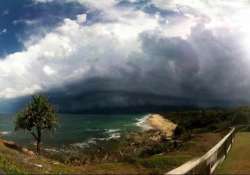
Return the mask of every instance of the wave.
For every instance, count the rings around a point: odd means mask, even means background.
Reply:
[[[96,142],[98,138],[92,138],[88,140],[83,142],[80,142],[72,144],[72,145],[80,148],[84,148],[88,147],[92,144],[96,144]]]
[[[113,133],[105,140],[117,139],[121,137],[121,134],[119,133]]]
[[[82,142],[80,142],[72,144],[70,144],[79,148],[87,148],[94,144],[95,144],[99,141],[108,141],[114,139],[119,139],[121,136],[121,129],[116,128],[114,129],[87,129],[85,130],[92,131],[103,131],[105,137],[97,138],[91,138],[86,141]],[[149,130],[153,128],[151,126],[147,124],[147,120],[151,115],[152,114],[148,114],[146,115],[145,115],[141,118],[136,118],[136,123],[134,123],[136,126],[142,128],[144,130]]]
[[[150,114],[148,114],[146,115],[141,118],[137,118],[136,121],[138,121],[134,124],[137,126],[143,129],[144,130],[149,130],[153,128],[147,123],[147,119],[152,115]]]
[[[109,136],[105,139],[107,140],[116,139],[120,138],[121,134],[120,133],[121,129],[109,129],[107,130],[106,131],[106,132]]]
[[[120,132],[121,129],[106,129],[105,133],[109,133],[108,134]]]
[[[53,148],[44,148],[45,151],[52,152],[56,152],[56,153],[60,152],[60,150]]]
[[[10,135],[11,133],[11,131],[2,131],[1,130],[0,135]]]
[[[95,138],[91,138],[84,142],[80,142],[72,144],[72,145],[77,147],[80,148],[86,148],[92,145],[97,143],[99,141],[106,141],[114,139],[117,139],[121,137],[120,130],[121,129],[105,129],[105,130],[104,134],[105,132],[108,136],[107,137]]]
[[[106,139],[107,138],[92,138],[88,140],[89,141],[75,143],[71,145],[79,148],[86,148],[92,145],[97,143],[97,141],[102,141]]]

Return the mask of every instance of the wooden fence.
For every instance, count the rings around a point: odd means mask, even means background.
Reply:
[[[228,134],[217,144],[204,155],[202,157],[195,159],[191,160],[177,168],[165,174],[166,175],[180,175],[180,174],[184,175],[188,175],[199,174],[208,175],[213,174],[216,168],[219,164],[223,162],[231,148],[233,142],[236,129],[232,128]]]

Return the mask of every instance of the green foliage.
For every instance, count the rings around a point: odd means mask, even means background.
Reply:
[[[165,116],[169,119],[178,124],[177,133],[175,133],[179,136],[182,134],[180,133],[193,132],[195,131],[198,132],[221,131],[227,129],[232,126],[241,125],[245,125],[249,124],[250,118],[250,108],[248,107],[238,107],[240,108],[224,109],[203,109],[195,111],[172,112],[166,114],[162,114]]]
[[[0,169],[6,173],[9,174],[23,175],[28,174],[22,170],[21,170],[11,162],[3,157],[1,155],[0,157]]]
[[[160,143],[156,144],[146,147],[143,149],[142,150],[139,156],[142,157],[148,157],[153,155],[158,154],[165,152],[170,152],[168,151],[173,150],[174,144],[170,142],[162,142],[159,144]]]
[[[25,129],[29,131],[30,131],[35,128],[47,129],[49,130],[54,129],[57,124],[58,121],[54,107],[49,103],[47,98],[43,96],[37,95],[38,96],[33,96],[32,100],[23,111],[17,114],[16,126],[15,130],[21,129]]]
[[[51,105],[46,97],[39,95],[37,95],[32,97],[32,101],[28,104],[24,110],[17,114],[17,117],[15,123],[15,130],[17,130],[21,129],[29,131],[37,142],[37,151],[40,152],[40,144],[43,130],[47,130],[51,131],[55,129],[57,125],[58,121],[57,115],[53,106]]]

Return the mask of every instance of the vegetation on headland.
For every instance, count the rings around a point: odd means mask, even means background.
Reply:
[[[219,109],[202,109],[193,111],[173,112],[162,114],[165,116],[169,119],[178,124],[179,128],[183,131],[185,131],[193,133],[198,132],[198,133],[205,132],[217,132],[225,130],[233,126],[243,125],[247,125],[250,124],[250,107],[237,107],[239,108]]]
[[[97,144],[92,144],[86,148],[69,147],[65,150],[53,152],[42,150],[41,156],[28,156],[16,150],[11,149],[4,144],[0,144],[0,168],[6,172],[11,173],[15,171],[20,174],[24,173],[38,173],[36,170],[39,169],[39,173],[83,173],[104,174],[161,174],[177,166],[194,157],[202,155],[222,138],[229,127],[249,123],[250,119],[250,108],[246,107],[231,109],[206,109],[190,111],[176,112],[171,112],[160,114],[178,125],[172,139],[167,138],[165,134],[158,130],[153,130],[129,133],[121,136],[119,139],[113,139],[106,141],[98,141]]]

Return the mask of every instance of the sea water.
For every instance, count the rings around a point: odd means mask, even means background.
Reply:
[[[53,133],[44,133],[42,139],[43,145],[55,147],[61,147],[69,145],[74,145],[80,147],[84,147],[90,143],[94,143],[98,140],[103,140],[114,139],[119,138],[121,134],[128,132],[139,130],[145,128],[144,122],[148,115],[142,114],[120,115],[92,115],[80,114],[76,115],[70,114],[59,114],[59,125]],[[20,144],[25,145],[33,144],[35,142],[29,132],[21,131],[14,131],[15,127],[14,123],[15,119],[15,114],[0,114],[0,133],[2,134],[2,138],[14,141]]]

